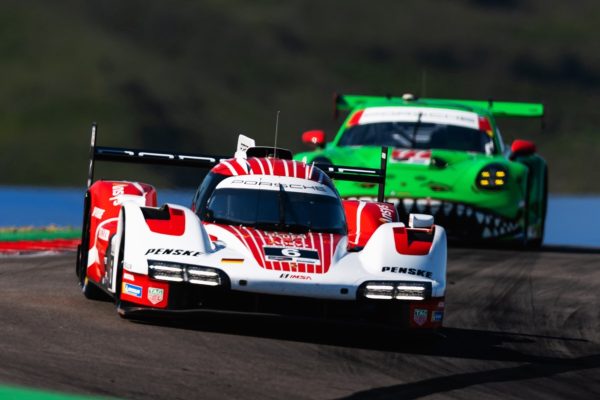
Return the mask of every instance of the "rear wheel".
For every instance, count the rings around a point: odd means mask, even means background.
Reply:
[[[82,234],[81,242],[78,246],[77,250],[76,267],[76,273],[83,295],[87,298],[93,300],[108,300],[108,295],[92,282],[91,282],[87,276],[88,253],[89,243],[89,222],[90,196],[89,191],[87,191],[84,200],[84,206]]]
[[[84,201],[83,210],[82,233],[81,242],[78,246],[77,250],[76,269],[76,274],[79,279],[81,284],[83,280],[87,266],[87,251],[89,247],[89,221],[90,217],[89,213],[90,203],[90,198],[89,191],[86,191]]]
[[[544,175],[542,181],[541,198],[537,208],[537,214],[539,221],[540,228],[539,231],[539,236],[527,241],[527,247],[533,249],[539,249],[542,245],[544,236],[545,228],[545,222],[547,210],[548,192],[548,179],[547,166],[544,169]],[[527,211],[531,214],[530,210]]]

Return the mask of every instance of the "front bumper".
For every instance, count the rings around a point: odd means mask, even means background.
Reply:
[[[493,210],[478,207],[467,203],[452,201],[444,201],[426,198],[390,198],[385,200],[394,203],[401,221],[407,221],[409,213],[423,213],[433,215],[435,219],[435,223],[444,227],[450,241],[472,242],[510,240],[522,239],[524,232],[524,214],[522,209],[515,218],[508,218]]]
[[[430,298],[421,301],[375,300],[364,298],[353,300],[329,300],[306,297],[266,294],[232,290],[229,285],[213,287],[191,284],[187,282],[166,284],[149,278],[136,275],[137,284],[141,287],[142,298],[138,298],[126,295],[120,297],[119,313],[126,318],[154,311],[179,311],[184,310],[199,311],[236,312],[255,314],[287,316],[323,320],[334,320],[382,324],[399,328],[428,329],[436,329],[442,326],[445,304],[443,298]],[[152,289],[160,285],[165,296],[160,303],[151,304],[144,293],[153,293]]]

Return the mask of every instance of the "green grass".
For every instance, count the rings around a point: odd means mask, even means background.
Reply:
[[[32,241],[43,240],[66,239],[77,239],[81,237],[81,229],[77,228],[49,226],[51,227],[40,228],[38,227],[0,227],[0,242],[13,241]]]
[[[600,121],[596,106],[600,98],[600,55],[597,50],[600,4],[593,0],[582,0],[576,6],[556,0],[500,1],[466,0],[454,2],[412,1],[347,2],[321,1],[183,1],[80,1],[6,0],[0,6],[0,171],[0,184],[79,185],[85,180],[90,123],[99,122],[99,144],[145,147],[231,155],[238,133],[246,133],[262,143],[272,143],[276,110],[281,110],[279,145],[301,151],[300,133],[306,129],[325,128],[331,136],[338,126],[331,118],[331,94],[335,91],[366,94],[415,92],[432,97],[540,101],[547,103],[546,129],[542,135],[531,125],[506,124],[505,139],[524,138],[535,139],[542,154],[549,160],[552,192],[600,192],[600,183],[589,181],[584,171],[593,170],[600,149],[593,133]],[[143,177],[162,185],[198,183],[198,174],[154,169]],[[98,171],[109,176],[120,176],[121,167],[108,167]]]
[[[101,400],[103,399],[107,400],[110,398],[104,397],[88,396],[68,394],[50,391],[45,391],[6,386],[0,386],[0,398],[7,400]]]

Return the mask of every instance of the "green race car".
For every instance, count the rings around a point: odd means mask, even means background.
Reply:
[[[336,100],[336,111],[349,111],[348,115],[332,142],[325,143],[325,133],[320,130],[306,131],[302,137],[303,142],[314,147],[314,151],[297,154],[296,159],[318,163],[379,168],[381,146],[388,146],[388,157],[385,197],[388,202],[394,203],[402,220],[410,213],[428,213],[434,215],[436,222],[446,228],[449,238],[460,242],[502,241],[537,246],[542,244],[547,203],[547,167],[544,159],[537,154],[535,144],[524,140],[515,140],[509,149],[504,145],[495,117],[543,117],[543,104],[419,98],[410,95],[400,97],[388,97],[337,95]],[[336,185],[343,198],[375,198],[378,194],[376,184],[338,181]]]

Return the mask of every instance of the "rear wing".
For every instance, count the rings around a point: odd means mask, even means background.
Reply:
[[[217,164],[222,160],[232,158],[225,156],[204,155],[185,153],[187,154],[160,151],[142,150],[138,149],[96,146],[98,130],[97,122],[92,124],[87,185],[88,189],[93,182],[94,176],[94,169],[96,161],[105,161],[126,163],[149,164],[192,167],[203,168],[211,168]]]
[[[387,168],[387,162],[388,146],[381,147],[380,158],[380,168],[374,169],[346,166],[339,166],[322,163],[314,163],[313,165],[320,169],[332,179],[336,179],[349,181],[375,183],[378,184],[378,189],[377,202],[383,202],[385,191],[385,183]]]
[[[544,114],[544,105],[540,103],[516,102],[512,102],[488,100],[466,100],[423,98],[417,98],[411,95],[405,95],[401,97],[385,96],[374,96],[346,95],[336,94],[334,97],[335,117],[338,111],[350,111],[358,107],[364,106],[368,103],[375,102],[387,102],[407,104],[417,101],[421,103],[431,102],[437,105],[443,105],[464,107],[470,109],[475,108],[487,110],[495,117],[543,118]]]
[[[213,167],[223,160],[231,159],[231,156],[204,155],[189,153],[180,153],[113,147],[97,146],[98,124],[93,122],[91,133],[87,189],[93,184],[95,163],[99,161],[104,161],[126,163],[149,164],[173,166],[179,166],[209,169]],[[332,179],[337,179],[351,181],[375,183],[379,184],[378,201],[383,201],[387,163],[388,147],[383,147],[381,152],[379,169],[373,169],[357,167],[337,166],[329,164],[313,163]],[[258,147],[250,147],[248,153],[252,157],[264,153],[269,155],[268,148]],[[278,153],[284,154],[284,149],[271,149]],[[240,155],[238,142],[238,151],[235,155]],[[286,152],[284,158],[289,156]]]

